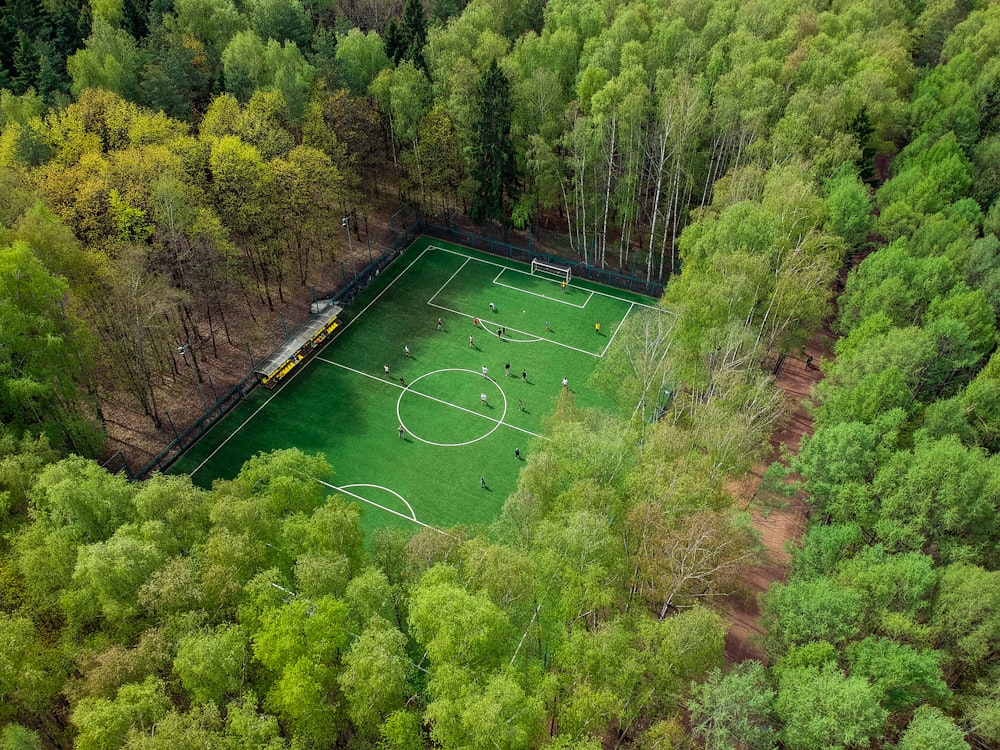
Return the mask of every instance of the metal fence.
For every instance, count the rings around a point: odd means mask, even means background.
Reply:
[[[138,472],[132,473],[120,452],[106,462],[109,470],[125,471],[130,478],[143,478],[155,471],[163,472],[170,468],[184,453],[214,425],[247,397],[260,383],[260,375],[252,371],[222,396],[217,398],[215,403],[203,412],[194,423],[180,433],[174,428],[174,439],[156,456]],[[335,304],[345,307],[393,261],[408,246],[419,233],[415,210],[410,206],[406,206],[391,217],[388,234],[382,240],[388,247],[379,256],[374,258],[351,279],[345,278],[344,287],[326,296]],[[267,356],[270,357],[283,348],[288,340],[294,338],[299,329],[295,329]],[[173,429],[173,425],[168,413],[167,418]]]
[[[369,241],[370,262],[349,278],[344,268],[344,283],[341,288],[322,295],[314,294],[345,308],[420,234],[459,244],[495,255],[530,263],[533,258],[571,267],[573,276],[655,297],[662,296],[665,285],[632,275],[619,273],[541,251],[531,246],[532,236],[531,231],[526,232],[527,247],[520,246],[505,239],[440,224],[422,216],[414,205],[406,205],[391,216],[386,231],[375,238],[375,245],[385,248],[378,257],[373,257]],[[143,478],[155,471],[165,472],[199,439],[214,425],[247,397],[260,383],[259,375],[252,371],[200,415],[194,423],[180,433],[174,428],[174,439],[155,457],[139,471],[133,473],[121,453],[116,454],[105,463],[111,471],[113,466],[135,479]],[[285,334],[285,340],[275,348],[269,356],[283,348],[287,340],[295,337],[297,330]]]
[[[439,239],[452,242],[495,255],[521,261],[530,264],[532,258],[564,266],[571,266],[573,277],[580,278],[658,298],[663,295],[665,284],[649,281],[634,275],[620,273],[600,268],[574,260],[538,251],[530,246],[530,235],[528,248],[516,245],[491,235],[485,235],[451,226],[445,226],[421,220],[418,225],[419,233]]]

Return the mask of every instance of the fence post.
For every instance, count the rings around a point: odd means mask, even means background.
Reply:
[[[219,398],[210,374],[211,373],[206,373],[209,383],[211,389],[215,400],[215,407],[218,408],[219,404]]]
[[[175,440],[179,443],[179,436],[170,416],[168,411],[164,411],[167,420],[175,436]]]

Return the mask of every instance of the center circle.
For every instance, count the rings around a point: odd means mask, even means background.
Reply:
[[[413,379],[401,392],[397,400],[396,411],[399,422],[411,437],[426,444],[441,447],[458,447],[468,445],[484,439],[497,430],[505,418],[508,406],[506,396],[498,384],[490,377],[483,378],[482,373],[463,368],[446,368],[428,372]],[[488,430],[471,439],[457,442],[441,442],[427,439],[411,429],[404,419],[401,408],[404,398],[408,394],[424,401],[425,406],[438,405],[459,414],[463,412],[484,422],[492,423]],[[424,384],[433,386],[426,389],[417,390],[416,386],[421,380],[445,373],[460,373],[472,376],[469,380],[470,385],[458,386],[463,394],[467,391],[470,396],[462,401],[469,401],[470,407],[455,402],[455,389],[446,390],[440,385],[434,386],[432,380]],[[496,411],[488,407],[483,407],[480,395],[488,390],[498,392],[502,401],[502,408],[499,417],[494,417],[484,411]],[[471,383],[477,381],[478,385],[473,387]],[[436,390],[440,392],[440,396],[435,394]],[[486,388],[486,381],[491,385]],[[462,378],[463,384],[467,380]],[[491,394],[487,393],[488,400]]]

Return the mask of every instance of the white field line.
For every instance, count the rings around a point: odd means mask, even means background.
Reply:
[[[266,406],[284,389],[300,372],[305,370],[312,360],[308,360],[301,368],[295,368],[287,379],[282,382],[273,392],[271,396],[256,410],[193,470],[188,473],[192,476],[203,467],[209,461]],[[354,317],[341,328],[341,333],[357,320],[411,268],[434,246],[428,246],[424,251],[400,272],[398,276],[388,283],[385,288]]]
[[[484,420],[519,431],[533,437],[548,440],[546,437],[509,423],[499,420],[477,411],[438,398],[409,388],[375,375],[370,374],[326,358],[317,356],[315,359],[323,362],[372,379],[400,390],[405,390],[415,395],[476,416]],[[475,371],[470,370],[468,372],[478,375]],[[495,381],[489,378],[498,387]]]
[[[635,306],[635,303],[633,303],[626,312],[625,315],[616,327],[612,335],[609,339],[607,344],[602,351],[600,356],[602,357],[606,354],[618,332],[621,328],[628,316],[632,311]]]
[[[390,508],[386,507],[344,488],[336,486],[330,483],[316,479],[319,483],[339,493],[345,494],[386,512],[417,524],[425,528],[431,529],[445,535],[452,536],[446,532],[436,527],[418,520],[415,516],[411,517]],[[365,485],[363,486],[380,487],[389,491],[388,489],[377,485]]]
[[[538,336],[518,329],[508,328],[508,330],[526,336],[526,339],[511,339],[505,338],[504,340],[513,343],[548,343],[600,359],[604,353],[599,354],[547,338]],[[435,303],[427,303],[431,306],[462,317],[471,318],[476,317]],[[485,325],[496,327],[494,323],[481,318],[478,319]],[[491,333],[487,328],[482,331],[486,336],[496,336],[495,331]]]
[[[521,273],[530,276],[530,272],[525,271],[488,260],[470,256],[462,253],[435,245],[432,245],[424,250],[434,249],[460,256],[481,263],[507,269],[514,272]],[[594,289],[591,293],[619,301],[626,301],[614,295],[603,292]],[[639,302],[633,302],[632,304],[639,306],[657,310],[663,312],[663,310],[657,306]]]

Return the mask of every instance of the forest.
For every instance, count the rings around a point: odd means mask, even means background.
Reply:
[[[1000,747],[1000,406],[1000,4],[995,0],[186,0],[0,0],[0,749],[353,748],[828,750],[981,750]],[[412,202],[429,214],[466,217],[483,228],[559,225],[573,259],[668,282],[659,313],[634,318],[594,377],[621,406],[616,415],[579,409],[565,394],[495,523],[485,527],[361,534],[359,507],[321,492],[337,463],[291,450],[254,456],[235,477],[203,490],[181,475],[131,481],[103,469],[108,404],[127,401],[154,425],[162,421],[161,385],[184,365],[172,355],[183,342],[245,342],[235,320],[269,319],[346,256],[344,214],[383,217]],[[794,490],[807,500],[811,515],[787,576],[762,598],[764,661],[725,662],[726,602],[742,593],[739,571],[763,559],[761,540],[749,519]],[[837,340],[811,404],[814,433],[772,466],[750,504],[733,494],[734,481],[771,454],[770,438],[785,416],[772,365],[828,324]],[[650,409],[666,387],[673,395],[662,414]]]

